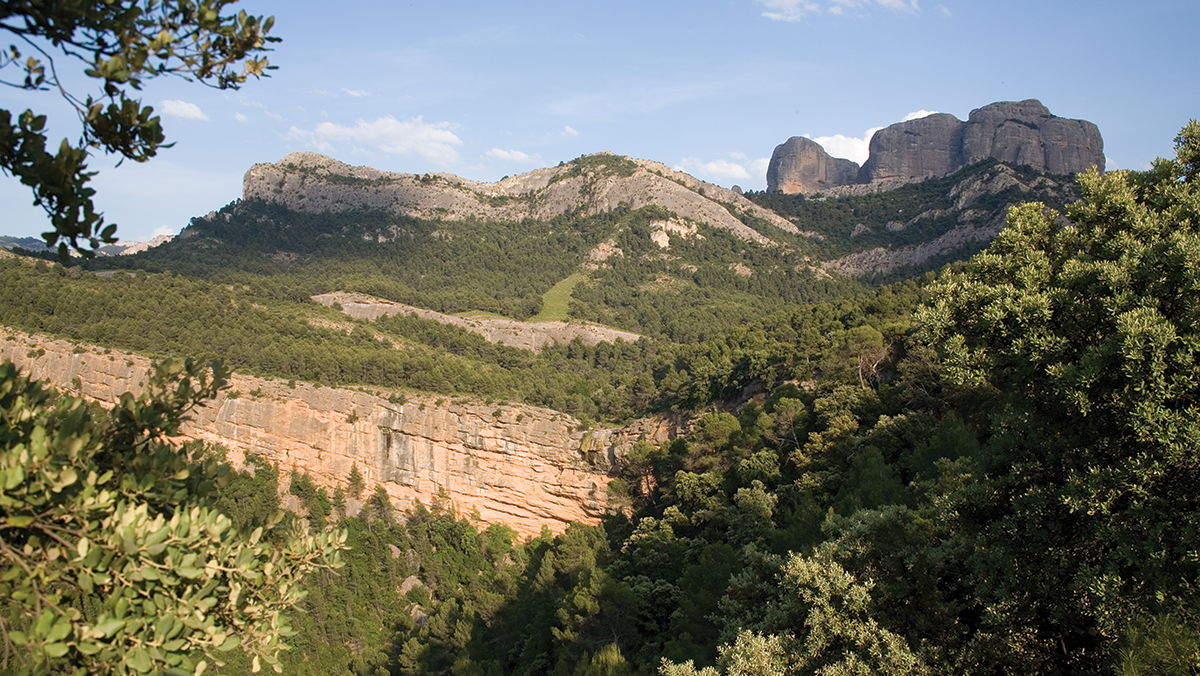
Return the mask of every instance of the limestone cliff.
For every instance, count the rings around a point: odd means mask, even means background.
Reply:
[[[592,154],[558,167],[540,169],[492,183],[475,182],[445,173],[417,175],[385,172],[366,167],[353,167],[316,153],[294,153],[273,164],[255,164],[244,175],[243,197],[281,203],[294,210],[315,213],[364,209],[378,209],[419,218],[452,220],[472,218],[518,221],[527,218],[546,220],[575,209],[587,215],[607,212],[623,204],[635,209],[654,204],[674,212],[681,218],[731,231],[737,237],[770,246],[774,241],[744,224],[725,204],[793,234],[797,226],[729,189],[709,184],[657,162],[631,159],[607,153]]]
[[[307,470],[319,486],[345,485],[352,465],[356,463],[370,487],[382,484],[400,510],[409,508],[416,499],[428,504],[447,497],[463,515],[477,509],[485,523],[506,523],[525,536],[537,534],[544,524],[557,533],[572,521],[595,523],[605,513],[608,473],[621,454],[641,437],[659,444],[674,435],[679,426],[665,418],[646,419],[625,428],[582,431],[577,420],[562,413],[523,405],[490,405],[411,394],[401,403],[383,393],[324,387],[234,374],[231,389],[196,413],[182,431],[186,437],[222,444],[233,452],[235,462],[247,453],[258,454],[287,471],[294,467]],[[23,372],[104,403],[115,402],[121,393],[143,388],[151,361],[139,355],[74,344],[0,327],[0,360],[12,360]]]

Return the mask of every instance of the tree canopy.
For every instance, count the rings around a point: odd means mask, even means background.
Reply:
[[[103,216],[95,211],[87,161],[92,148],[141,163],[151,158],[166,144],[159,117],[130,94],[140,89],[146,80],[165,75],[176,75],[222,89],[238,87],[249,76],[262,77],[271,66],[263,54],[277,38],[268,36],[274,17],[264,18],[230,10],[237,0],[127,0],[121,1],[81,0],[47,3],[27,0],[0,4],[0,29],[14,41],[0,56],[1,83],[26,90],[56,91],[76,110],[82,130],[75,145],[65,138],[55,153],[47,149],[46,116],[27,110],[16,114],[0,108],[0,169],[33,189],[34,203],[47,211],[52,229],[43,235],[48,247],[58,246],[59,257],[65,260],[71,250],[88,257],[102,244],[115,242],[115,225],[104,225]],[[99,91],[86,94],[69,90],[59,73],[64,61],[80,65],[85,75],[97,81]]]

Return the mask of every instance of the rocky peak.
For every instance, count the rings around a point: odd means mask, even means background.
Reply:
[[[904,182],[947,175],[964,166],[988,159],[1029,166],[1050,174],[1068,174],[1084,172],[1094,166],[1103,171],[1105,163],[1102,138],[1096,125],[1091,122],[1054,116],[1039,100],[1030,99],[1017,102],[997,102],[972,111],[966,123],[949,114],[941,113],[894,124],[876,132],[870,142],[868,159],[853,177],[845,176],[843,164],[835,172],[829,169],[830,161],[851,163],[847,160],[832,160],[818,144],[796,136],[776,148],[767,171],[768,191],[791,193],[824,191],[838,186]]]
[[[1028,165],[1053,174],[1066,174],[1083,172],[1093,166],[1103,171],[1105,163],[1102,138],[1096,125],[1087,121],[1056,117],[1037,100],[1031,99],[1019,102],[998,102],[972,111],[964,128],[962,146],[963,162],[970,163],[989,158],[1010,163]]]
[[[799,193],[816,192],[837,186],[855,183],[859,172],[858,164],[845,159],[831,157],[820,144],[806,137],[793,137],[775,148],[767,172],[767,192]]]
[[[962,155],[963,123],[951,114],[940,113],[892,125],[875,133],[870,142],[868,159],[856,177],[858,183],[868,183],[878,180],[897,178],[907,179],[946,175],[963,166]]]

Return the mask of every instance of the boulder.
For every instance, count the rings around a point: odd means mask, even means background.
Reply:
[[[767,192],[779,192],[787,194],[819,192],[834,187],[856,183],[859,172],[858,164],[849,160],[830,157],[821,145],[805,137],[792,137],[786,142],[776,147],[767,169]]]

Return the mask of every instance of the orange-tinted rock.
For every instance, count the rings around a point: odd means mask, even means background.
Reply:
[[[393,403],[385,396],[342,388],[323,387],[234,374],[230,390],[197,412],[183,430],[184,436],[226,446],[236,464],[247,453],[259,454],[286,472],[294,467],[308,472],[319,487],[345,486],[352,464],[357,464],[370,490],[381,483],[399,509],[409,509],[415,499],[427,504],[447,498],[462,515],[477,510],[484,523],[505,523],[525,536],[536,535],[544,525],[558,533],[574,520],[594,524],[605,512],[609,468],[641,436],[659,444],[671,437],[679,426],[664,419],[643,421],[624,429],[580,431],[577,419],[555,411],[522,405],[484,405],[426,395],[408,397],[404,403]],[[4,340],[0,340],[0,360],[10,360],[33,377],[108,404],[122,393],[143,388],[151,360],[137,355],[88,346],[79,354],[74,343],[4,329]]]

